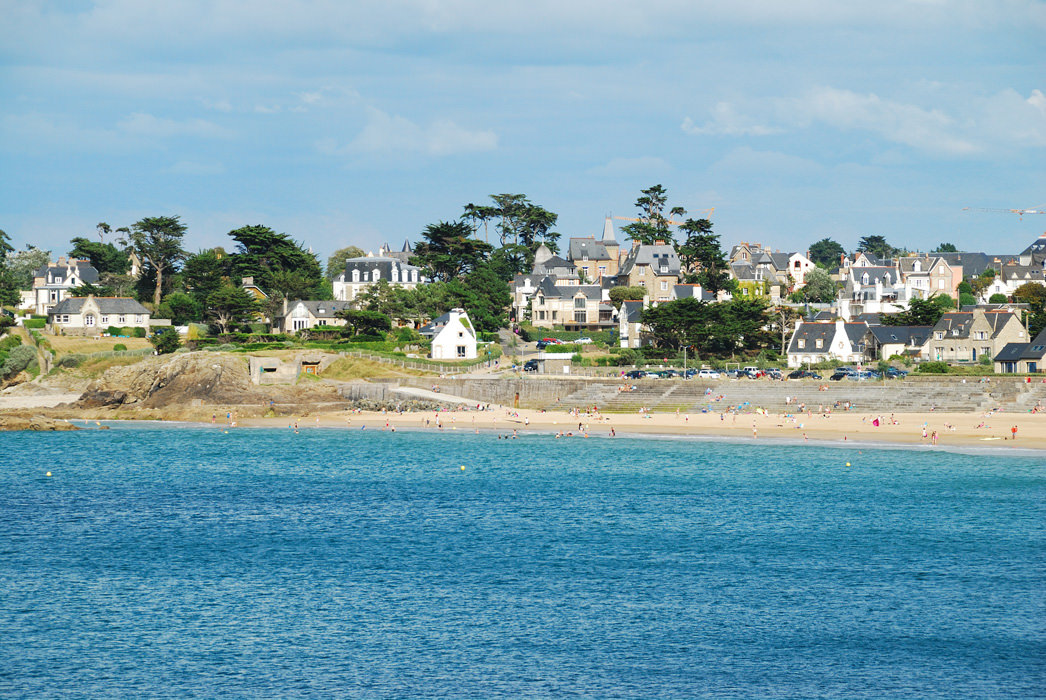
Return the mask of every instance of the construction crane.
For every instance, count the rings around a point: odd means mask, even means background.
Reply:
[[[643,219],[630,217],[614,216],[613,219],[635,222],[647,222],[647,219]],[[698,210],[697,213],[709,215],[705,218],[711,219],[715,209],[714,207],[706,210]],[[675,221],[667,218],[665,221],[668,225],[673,225],[678,226],[686,222]]]
[[[1042,205],[1037,207],[1026,209],[987,208],[978,208],[964,207],[962,211],[979,211],[995,213],[1005,213],[1018,214],[1022,219],[1023,215],[1040,214],[1046,214],[1046,205]]]

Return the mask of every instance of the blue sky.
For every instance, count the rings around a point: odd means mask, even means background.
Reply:
[[[228,244],[228,230],[257,222],[290,234],[323,255],[348,244],[374,250],[382,241],[416,240],[426,224],[458,217],[464,205],[500,192],[520,192],[560,215],[558,229],[564,236],[599,235],[605,214],[630,216],[640,189],[660,182],[671,201],[695,213],[714,206],[714,225],[725,245],[750,240],[793,251],[828,235],[851,249],[861,235],[882,234],[892,243],[926,250],[945,240],[972,251],[1015,252],[1046,230],[1046,217],[963,211],[964,207],[1028,208],[1046,204],[1046,3],[1029,1],[880,0],[870,3],[815,0],[488,2],[480,0],[395,0],[379,3],[289,0],[0,2],[6,26],[0,50],[0,225],[19,248],[30,242],[64,254],[73,235],[92,235],[97,221],[126,226],[144,216],[180,214],[189,227],[189,249]]]

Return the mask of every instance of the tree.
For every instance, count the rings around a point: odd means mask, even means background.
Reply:
[[[91,264],[100,274],[109,273],[121,275],[126,274],[130,267],[129,254],[110,243],[97,243],[83,237],[74,237],[70,242],[73,246],[69,253],[70,258],[84,259],[89,260]]]
[[[278,292],[289,298],[329,299],[328,286],[324,285],[324,276],[316,255],[305,249],[288,235],[261,225],[250,225],[232,231],[228,234],[237,242],[236,251],[230,256],[230,268],[232,275],[241,277],[254,277],[254,283],[268,294]]]
[[[326,268],[326,275],[328,280],[332,280],[345,270],[345,264],[347,259],[364,256],[365,252],[360,248],[356,246],[346,246],[335,251],[329,256]]]
[[[935,326],[945,311],[936,294],[927,299],[913,298],[909,301],[908,309],[905,311],[881,316],[882,325],[901,326]],[[948,302],[952,302],[949,296]]]
[[[729,274],[727,261],[720,245],[719,235],[712,233],[712,223],[706,219],[688,219],[679,227],[686,235],[684,242],[678,246],[678,253],[684,273],[684,278],[687,282],[700,284],[703,290],[715,295],[724,290],[733,291],[736,287],[736,281],[732,280]]]
[[[495,227],[502,247],[509,244],[525,246],[533,251],[543,242],[553,253],[558,251],[558,241],[560,234],[551,230],[558,219],[558,215],[532,202],[523,194],[498,194],[489,196],[495,204],[483,206],[470,203],[465,206],[462,220],[472,222],[476,231],[481,222],[486,229],[490,221],[497,221]]]
[[[647,290],[643,287],[635,287],[620,286],[609,289],[609,299],[619,311],[624,301],[629,300],[633,301],[642,299],[647,294]]]
[[[203,317],[203,309],[200,303],[194,296],[181,292],[174,292],[165,296],[155,314],[156,318],[170,318],[174,326],[183,326],[191,322],[200,322]]]
[[[14,283],[9,272],[7,264],[7,255],[13,251],[13,247],[9,243],[10,239],[4,230],[0,230],[0,305],[14,305],[18,304],[20,296],[19,289]]]
[[[810,245],[808,252],[809,259],[820,267],[831,269],[838,267],[841,263],[841,258],[845,253],[843,247],[835,241],[829,238],[825,238]]]
[[[148,339],[156,350],[157,354],[167,354],[175,352],[181,345],[181,341],[178,332],[173,328],[160,328]]]
[[[754,352],[771,345],[774,341],[774,335],[767,312],[768,307],[761,299],[737,298],[729,302],[707,303],[691,297],[663,303],[643,311],[642,320],[651,330],[655,342],[658,346],[671,348],[692,347],[700,355],[730,356],[741,350]]]
[[[483,263],[489,255],[492,249],[490,244],[472,238],[473,230],[463,222],[450,222],[442,221],[426,227],[422,234],[424,242],[417,243],[411,263],[424,268],[431,279],[445,281],[461,276]]]
[[[954,244],[950,243],[941,243],[931,252],[936,253],[952,253],[959,252],[957,248]]]
[[[181,244],[187,229],[178,216],[163,216],[161,217],[147,217],[135,223],[126,234],[126,242],[144,263],[155,280],[153,295],[153,305],[159,305],[164,287],[164,273],[176,271],[179,264],[186,256]]]
[[[228,257],[214,249],[201,251],[188,257],[185,261],[181,271],[181,278],[183,286],[196,300],[199,305],[205,306],[209,296],[222,287],[229,284],[230,267]]]
[[[391,330],[391,319],[381,312],[362,309],[346,309],[335,313],[335,315],[346,320],[346,335],[381,335]]]
[[[837,295],[836,283],[827,272],[820,268],[815,268],[806,272],[804,279],[805,285],[800,291],[804,301],[815,303],[829,303],[835,300]]]
[[[507,325],[507,311],[512,299],[508,286],[487,264],[476,268],[460,280],[466,294],[457,293],[457,279],[448,284],[448,293],[451,298],[459,302],[453,305],[466,309],[477,331],[494,332]]]
[[[863,252],[870,254],[882,259],[889,258],[896,254],[897,250],[887,242],[884,236],[878,235],[863,236],[859,242],[857,250]]]
[[[222,335],[228,334],[230,326],[237,326],[249,321],[258,308],[253,295],[241,287],[234,287],[230,285],[221,288],[214,292],[208,297],[206,313],[208,318],[212,319],[219,328]]]
[[[658,184],[641,191],[641,195],[636,201],[635,206],[640,210],[637,222],[622,227],[622,231],[631,239],[643,244],[653,244],[659,240],[672,245],[674,241],[665,212],[667,205],[667,191]],[[668,211],[668,215],[683,217],[687,212],[681,207],[675,207]]]
[[[27,244],[26,249],[7,253],[6,264],[9,283],[16,290],[27,290],[32,288],[35,271],[49,264],[51,254],[50,251],[43,250]]]

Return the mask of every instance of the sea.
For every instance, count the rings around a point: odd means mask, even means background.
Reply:
[[[463,430],[264,429],[146,423],[114,424],[106,431],[93,424],[78,433],[0,433],[0,697],[420,697],[465,698],[575,697],[944,698],[1046,696],[1046,458],[1043,453],[988,450],[953,451],[624,436],[558,439],[549,434],[523,434],[517,439]]]

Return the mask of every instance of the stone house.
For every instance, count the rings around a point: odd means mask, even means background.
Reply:
[[[32,292],[32,305],[33,313],[40,315],[48,314],[51,308],[70,295],[68,291],[85,283],[94,284],[99,281],[99,273],[88,261],[74,258],[67,259],[63,255],[55,263],[46,265],[35,271]]]
[[[937,294],[947,295],[956,299],[958,295],[957,288],[962,279],[962,267],[954,268],[946,262],[944,258],[933,256],[906,256],[898,259],[898,268],[904,288],[902,297],[906,299],[920,298],[924,299]]]
[[[680,262],[673,246],[659,243],[651,245],[636,244],[629,252],[622,263],[617,278],[618,286],[643,287],[652,300],[663,301],[671,300],[673,287],[679,282]]]
[[[48,310],[48,324],[52,332],[56,334],[85,335],[99,335],[111,326],[149,329],[150,325],[151,312],[137,301],[130,298],[106,297],[67,297]]]
[[[870,325],[866,339],[867,354],[870,359],[887,360],[894,356],[917,358],[921,356],[927,339],[932,331],[933,326],[904,326]]]
[[[532,298],[531,309],[531,322],[535,327],[548,328],[560,325],[569,330],[599,330],[615,326],[614,309],[601,285],[559,286],[552,284],[549,278],[544,278]]]
[[[1005,311],[986,311],[977,307],[971,312],[946,312],[934,327],[924,347],[923,356],[925,360],[962,363],[974,363],[985,357],[994,358],[1009,343],[1027,343],[1027,335],[1016,314]]]
[[[1039,373],[1046,372],[1046,328],[1028,343],[1007,343],[993,359],[995,373]]]
[[[613,279],[618,275],[620,254],[619,246],[616,240],[612,220],[608,217],[605,221],[602,239],[597,241],[594,236],[585,238],[570,238],[568,245],[568,259],[576,268],[578,275],[589,282],[601,283],[605,279]]]

